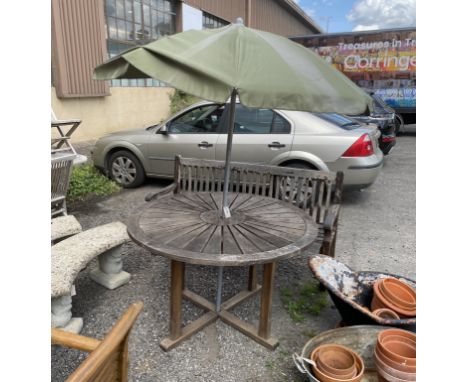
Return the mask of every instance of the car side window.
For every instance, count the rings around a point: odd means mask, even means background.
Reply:
[[[273,121],[272,123],[271,134],[290,134],[291,132],[291,128],[290,124],[285,118],[280,115],[276,113],[274,113]]]
[[[235,127],[234,132],[237,134],[290,134],[290,125],[285,119],[271,109],[251,109],[239,104],[236,105]]]
[[[203,134],[218,133],[221,119],[224,109],[224,105],[204,105],[199,107],[192,109],[171,121],[168,127],[169,133],[190,134]]]

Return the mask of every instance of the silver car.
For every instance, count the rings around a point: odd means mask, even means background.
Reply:
[[[376,126],[365,126],[344,116],[336,114],[264,109],[249,109],[238,103],[236,110],[232,157],[234,161],[333,171],[344,171],[344,185],[360,188],[370,186],[378,176],[383,163],[383,155],[378,145],[379,131]],[[224,104],[202,101],[191,106],[176,114],[161,124],[142,129],[127,130],[107,135],[98,140],[92,151],[93,164],[125,188],[138,187],[146,177],[171,178],[173,173],[175,155],[179,154],[185,157],[225,160],[227,136],[227,109]]]

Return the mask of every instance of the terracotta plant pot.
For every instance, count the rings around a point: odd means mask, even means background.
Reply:
[[[373,285],[373,289],[374,293],[373,298],[371,304],[371,309],[374,310],[385,308],[390,309],[394,311],[402,318],[411,317],[415,317],[416,313],[416,308],[414,304],[414,309],[407,309],[401,306],[396,305],[395,303],[389,300],[382,294],[380,285],[387,279],[378,279]]]
[[[399,381],[416,381],[416,373],[407,373],[393,368],[386,364],[381,360],[376,352],[374,352],[374,360],[377,371],[380,375],[388,381],[391,382],[392,380],[396,382]]]
[[[392,310],[385,308],[379,308],[371,312],[373,313],[373,314],[381,318],[392,319],[398,319],[400,318],[397,313]]]
[[[397,363],[403,364],[416,367],[416,336],[414,333],[398,329],[389,329],[383,331],[378,334],[377,343],[376,347],[388,358]]]
[[[409,344],[398,341],[389,341],[382,345],[384,352],[389,358],[394,359],[399,359],[396,357],[400,357],[407,360],[416,358],[416,348]]]
[[[383,363],[397,370],[408,373],[415,373],[416,371],[416,366],[412,366],[408,365],[403,362],[403,363],[396,362],[389,358],[383,354],[378,346],[375,347],[375,352]]]
[[[343,346],[335,345],[323,345],[317,353],[317,367],[324,373],[330,376],[345,379],[350,379],[356,375],[356,362],[353,353]]]
[[[336,345],[324,345],[317,353],[317,365],[322,371],[331,373],[337,375],[351,375],[356,372],[356,361],[352,353],[346,348],[342,346]]]
[[[354,376],[344,379],[342,375],[331,375],[327,372],[322,369],[322,370],[318,367],[312,366],[312,371],[316,378],[323,382],[360,382],[363,376],[364,372],[364,363],[360,355],[350,349],[340,345],[330,344],[325,344],[327,345],[322,345],[313,350],[310,357],[318,366],[318,354],[322,348],[331,345],[346,349],[352,355],[354,359],[354,363],[355,371],[353,371]],[[320,358],[326,358],[325,362],[329,368],[330,366],[329,355]],[[348,358],[348,365],[350,363]],[[323,360],[321,363],[323,364]]]
[[[390,301],[394,304],[405,309],[412,310],[416,309],[416,292],[410,286],[403,282],[393,278],[385,278],[380,284],[380,290],[383,295],[386,299]]]
[[[415,358],[416,350],[416,343],[417,342],[412,339],[399,335],[394,334],[396,335],[389,335],[385,337],[381,340],[381,345],[385,348],[389,348],[387,344],[395,342],[407,345],[413,350],[414,354],[414,356],[409,355],[405,355],[405,357]]]

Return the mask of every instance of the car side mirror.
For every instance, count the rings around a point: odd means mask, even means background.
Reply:
[[[168,135],[169,133],[169,128],[168,124],[166,124],[162,126],[157,132],[159,134]]]

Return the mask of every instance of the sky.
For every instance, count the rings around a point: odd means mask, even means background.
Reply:
[[[344,32],[416,26],[416,0],[294,0],[315,22],[321,26],[324,32],[327,32],[327,23],[328,23],[328,33],[339,32]]]

